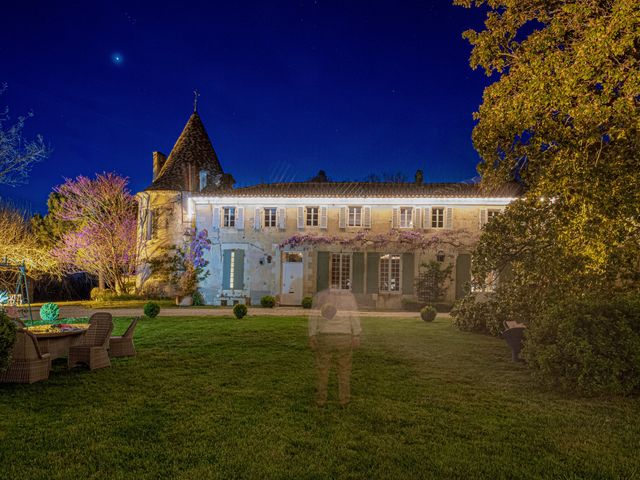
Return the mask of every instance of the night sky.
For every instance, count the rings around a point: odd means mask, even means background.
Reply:
[[[198,109],[225,171],[236,177],[238,187],[264,181],[303,181],[323,168],[335,180],[358,180],[369,174],[401,171],[411,178],[418,167],[425,171],[425,181],[461,181],[474,177],[478,157],[471,143],[472,118],[488,80],[481,71],[472,71],[468,65],[470,46],[460,35],[465,29],[482,25],[483,12],[451,6],[449,0],[402,1],[306,1],[288,2],[155,2],[150,4],[117,2],[4,2],[0,19],[0,83],[7,82],[9,89],[0,99],[0,106],[8,105],[13,116],[30,111],[36,115],[27,125],[27,137],[40,132],[54,150],[49,158],[34,168],[28,185],[16,188],[0,187],[0,196],[39,211],[44,211],[47,194],[65,178],[111,170],[130,177],[133,192],[150,184],[153,149],[168,154],[192,111],[194,87],[201,92]]]

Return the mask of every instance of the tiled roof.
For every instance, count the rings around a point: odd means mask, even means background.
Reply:
[[[444,197],[480,197],[484,198],[495,197],[501,197],[510,198],[522,194],[520,187],[514,183],[507,184],[500,188],[489,190],[482,188],[478,184],[456,183],[427,183],[423,184],[390,182],[290,182],[286,183],[260,184],[251,186],[219,191],[206,191],[202,194],[213,196],[246,197],[382,197]]]
[[[191,173],[193,179],[197,179],[198,171],[207,170],[210,179],[220,176],[224,173],[202,122],[197,112],[193,112],[157,177],[146,190],[168,190],[185,191],[189,190],[189,174]],[[188,166],[192,165],[190,173]]]

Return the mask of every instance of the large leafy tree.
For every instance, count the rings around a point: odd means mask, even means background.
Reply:
[[[471,67],[482,69],[496,81],[485,89],[482,104],[475,116],[477,123],[473,133],[474,144],[482,158],[479,171],[485,184],[494,184],[516,179],[526,187],[526,197],[507,211],[507,218],[486,229],[492,233],[482,238],[479,261],[490,260],[486,267],[495,268],[510,248],[510,259],[516,260],[553,251],[553,256],[570,259],[557,267],[565,272],[587,271],[605,277],[620,266],[629,270],[637,269],[640,250],[640,88],[640,3],[635,0],[453,0],[457,5],[481,7],[487,10],[485,28],[480,31],[468,30],[464,35],[472,43]],[[534,218],[521,218],[525,207],[536,212],[531,214]],[[509,230],[510,237],[500,236],[504,229]],[[531,239],[531,229],[535,230],[536,240]]]
[[[127,292],[129,286],[128,279],[135,271],[137,261],[136,235],[137,204],[127,187],[129,180],[112,173],[98,174],[94,180],[80,175],[74,180],[70,179],[54,190],[64,199],[53,212],[56,221],[73,223],[74,228],[63,234],[61,240],[53,252],[69,272],[84,271],[105,279],[109,286],[120,292]]]
[[[569,253],[579,251],[588,258],[586,268],[604,270],[610,259],[619,257],[621,249],[637,249],[640,236],[640,177],[637,173],[640,166],[640,4],[633,0],[556,0],[454,0],[459,5],[488,7],[485,30],[464,32],[473,46],[471,61],[472,68],[481,68],[498,79],[484,91],[483,102],[475,116],[477,123],[473,133],[474,144],[483,160],[479,168],[484,183],[495,183],[516,178],[526,186],[529,196],[554,201],[553,216],[557,223],[554,233],[559,244]]]

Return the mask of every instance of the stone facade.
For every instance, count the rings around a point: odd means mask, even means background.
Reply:
[[[470,256],[467,248],[443,245],[423,250],[414,250],[411,246],[397,247],[359,248],[336,244],[279,246],[294,235],[311,234],[318,236],[347,238],[365,231],[372,235],[385,234],[392,230],[421,232],[425,234],[462,232],[471,237],[479,235],[482,226],[490,216],[504,208],[516,195],[514,188],[484,193],[476,185],[454,184],[423,184],[420,177],[415,183],[303,182],[232,188],[232,181],[209,183],[213,171],[220,177],[232,178],[223,172],[216,155],[211,169],[200,159],[196,167],[207,172],[196,189],[193,180],[181,187],[179,179],[171,182],[163,169],[155,176],[163,181],[140,193],[139,236],[144,259],[152,258],[168,246],[181,244],[188,228],[207,229],[213,246],[207,257],[210,274],[198,287],[207,304],[258,303],[263,295],[277,296],[282,304],[299,305],[302,299],[326,288],[351,290],[361,305],[380,309],[401,307],[403,300],[418,300],[414,283],[424,261],[438,260],[443,266],[452,265],[452,274],[443,302],[454,302],[470,279]],[[153,283],[148,267],[142,263],[138,281]],[[174,171],[190,172],[196,169],[175,161],[169,165]],[[198,140],[181,137],[175,145],[198,144]],[[213,152],[213,147],[200,146],[198,151]],[[168,294],[172,293],[171,286],[158,284]],[[195,159],[181,150],[180,158]],[[200,130],[186,127],[184,133]]]

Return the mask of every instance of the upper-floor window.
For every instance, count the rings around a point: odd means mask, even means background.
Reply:
[[[236,226],[236,207],[223,207],[223,227],[228,227],[232,228]]]
[[[400,281],[401,277],[400,270],[400,255],[395,254],[387,254],[380,257],[379,282],[379,288],[380,292],[386,292],[388,293],[400,291]]]
[[[306,207],[306,226],[311,227],[317,227],[319,224],[319,207]]]
[[[413,228],[413,211],[412,207],[401,207],[399,212],[400,218],[399,224],[400,228]]]
[[[264,227],[276,227],[277,225],[276,220],[277,210],[278,209],[274,208],[269,207],[271,208],[264,208]]]
[[[350,227],[362,227],[362,207],[348,207],[348,221],[347,225]]]
[[[199,190],[202,191],[207,185],[207,171],[202,169],[199,173]]]
[[[437,208],[432,208],[431,213],[431,228],[444,228],[444,221],[445,209],[442,207],[435,207]]]

